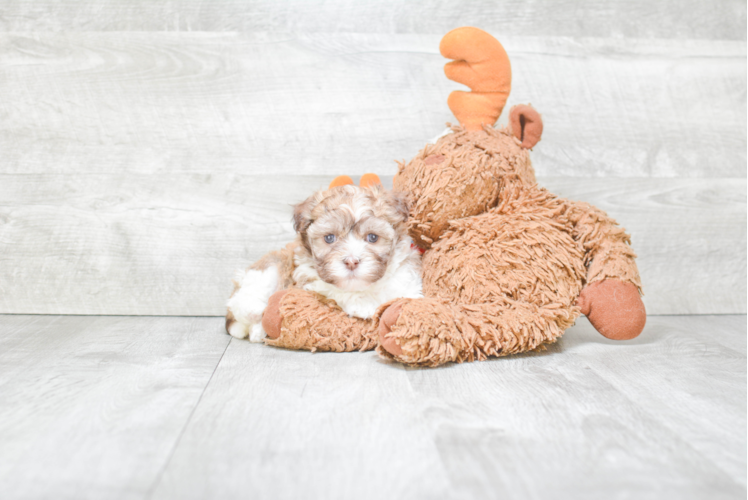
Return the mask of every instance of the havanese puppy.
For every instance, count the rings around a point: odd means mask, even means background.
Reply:
[[[408,207],[404,197],[375,184],[367,187],[347,185],[320,191],[294,207],[293,224],[298,237],[284,249],[269,253],[234,278],[235,289],[227,305],[226,329],[232,336],[260,343],[266,336],[261,321],[270,296],[277,291],[294,287],[318,293],[335,301],[348,315],[364,319],[373,316],[380,305],[397,298],[422,298],[421,261],[420,252],[413,246],[407,232]]]

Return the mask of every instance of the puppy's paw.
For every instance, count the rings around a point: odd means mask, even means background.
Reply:
[[[241,339],[247,338],[249,333],[248,329],[248,325],[247,325],[236,320],[233,320],[227,328],[227,332],[232,336],[236,338]]]
[[[257,343],[262,342],[267,336],[267,335],[262,326],[262,322],[250,323],[245,323],[235,320],[227,329],[228,333],[234,337],[240,339],[244,339],[248,338],[249,341]]]
[[[264,330],[261,322],[253,325],[249,334],[249,342],[261,342],[268,336]]]
[[[239,288],[229,300],[227,304],[228,309],[235,318],[235,322],[227,328],[229,334],[239,339],[248,338],[253,342],[262,342],[266,335],[262,327],[262,315],[267,305],[269,297],[277,290],[279,279],[278,271],[274,266],[261,271],[251,270],[238,274],[235,280]]]

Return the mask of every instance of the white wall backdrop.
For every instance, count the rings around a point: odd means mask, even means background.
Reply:
[[[301,1],[0,1],[0,313],[222,315],[232,272],[291,239],[290,207],[338,174],[395,174],[395,159],[408,159],[453,119],[446,104],[447,94],[460,86],[444,78],[438,44],[442,34],[460,25],[474,25],[492,33],[503,43],[512,60],[514,81],[510,104],[529,101],[544,115],[545,135],[532,154],[541,183],[562,196],[588,201],[611,213],[633,235],[650,314],[746,313],[746,4],[739,1],[490,1],[380,2]]]

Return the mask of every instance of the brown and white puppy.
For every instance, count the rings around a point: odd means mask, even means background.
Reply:
[[[349,315],[361,318],[370,318],[381,304],[397,298],[420,298],[422,294],[420,253],[411,244],[406,225],[409,210],[405,198],[378,185],[367,187],[346,185],[317,192],[294,208],[293,222],[298,238],[282,250],[271,252],[234,278],[235,289],[228,303],[226,329],[233,336],[259,342],[266,337],[261,325],[262,314],[271,295],[279,290],[295,287],[319,293],[334,301]]]

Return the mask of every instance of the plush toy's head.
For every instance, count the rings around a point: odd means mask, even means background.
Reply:
[[[531,185],[535,183],[535,176],[526,150],[522,149],[515,138],[504,131],[488,129],[484,132],[470,132],[458,127],[453,132],[441,138],[436,144],[428,145],[407,164],[402,164],[393,182],[394,189],[408,194],[411,203],[410,234],[421,248],[427,249],[447,229],[449,221],[482,213],[498,204],[500,193],[507,184],[519,182]]]
[[[428,145],[407,164],[401,164],[393,183],[393,189],[408,193],[411,203],[411,234],[418,245],[426,250],[447,228],[450,220],[479,214],[498,204],[501,191],[510,184],[519,183],[531,185],[536,181],[527,150],[539,141],[542,130],[542,122],[538,113],[528,106],[515,106],[510,113],[510,128],[499,130],[492,128],[505,104],[511,85],[511,71],[506,53],[500,43],[490,35],[476,28],[459,28],[445,35],[440,45],[442,55],[455,60],[445,65],[445,73],[451,79],[469,86],[473,92],[454,91],[447,102],[462,125],[432,144]]]

